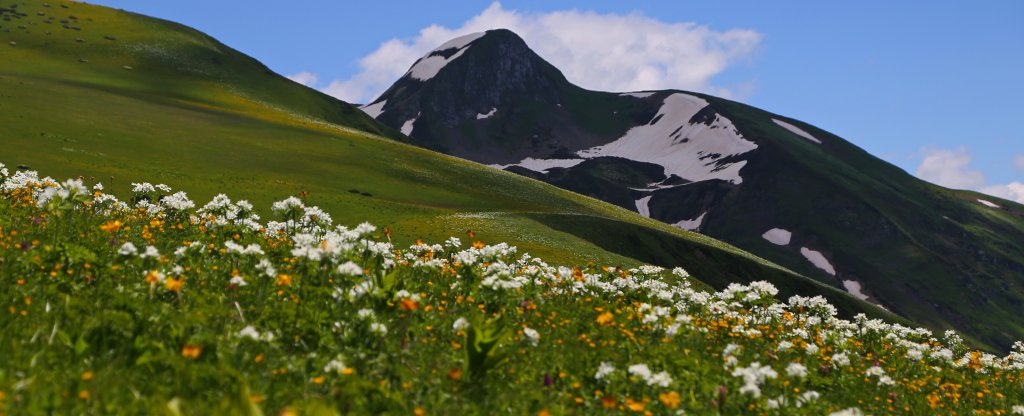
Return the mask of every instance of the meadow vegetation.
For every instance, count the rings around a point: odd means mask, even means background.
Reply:
[[[329,214],[293,196],[272,204],[273,221],[261,220],[250,203],[219,195],[202,206],[164,184],[135,183],[130,200],[121,202],[97,184],[75,179],[61,181],[0,167],[0,351],[0,413],[291,414],[377,413],[416,414],[560,414],[587,413],[656,414],[1024,414],[1024,342],[1002,357],[968,349],[954,332],[942,335],[858,315],[851,320],[838,319],[836,309],[821,297],[776,298],[778,290],[766,281],[731,285],[718,292],[695,289],[687,270],[649,266],[553,265],[471,231],[435,244],[419,241],[402,248],[390,242],[391,231],[368,224],[337,226]]]

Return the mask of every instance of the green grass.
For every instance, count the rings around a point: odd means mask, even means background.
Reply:
[[[713,293],[694,289],[684,269],[549,265],[500,244],[488,246],[478,241],[399,248],[387,244],[385,231],[361,226],[355,234],[329,232],[308,222],[281,232],[259,232],[235,222],[218,223],[219,211],[119,209],[101,193],[85,190],[50,197],[56,182],[0,186],[0,389],[0,414],[305,414],[312,415],[365,414],[716,414],[821,415],[856,408],[866,414],[1007,414],[1023,405],[1024,350],[1019,345],[1009,357],[998,357],[967,349],[955,336],[934,337],[929,333],[858,316],[853,322],[835,318],[836,310],[821,298],[789,298],[764,281]],[[633,241],[639,230],[622,223],[601,241]],[[311,210],[296,208],[272,216],[276,220],[300,218]],[[695,262],[697,277],[710,282],[722,277]],[[480,218],[465,216],[451,219],[458,229]],[[133,194],[165,205],[158,194]],[[724,252],[708,249],[700,255],[719,256]]]

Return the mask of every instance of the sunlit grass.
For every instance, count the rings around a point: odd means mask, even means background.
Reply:
[[[57,182],[20,171],[0,187],[0,350],[0,413],[331,414],[335,413],[464,414],[676,413],[771,414],[850,414],[1023,413],[1024,343],[1005,358],[970,350],[952,332],[937,338],[930,333],[860,316],[851,321],[836,318],[836,309],[823,299],[794,296],[780,303],[775,286],[764,282],[731,285],[718,293],[695,290],[684,268],[550,265],[473,230],[436,244],[418,241],[403,249],[389,242],[392,231],[367,224],[335,226],[330,215],[296,197],[273,203],[271,222],[257,217],[251,204],[219,196],[202,206],[163,185],[135,184],[129,204],[76,180]]]

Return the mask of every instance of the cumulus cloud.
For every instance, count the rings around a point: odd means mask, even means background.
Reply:
[[[315,87],[319,79],[318,75],[307,71],[303,71],[298,73],[287,76],[291,80],[308,87]]]
[[[974,190],[980,192],[1024,204],[1024,183],[1015,181],[1008,184],[988,184],[985,175],[971,166],[972,157],[965,147],[959,147],[955,149],[924,148],[921,153],[923,157],[922,161],[915,173],[921,179],[949,188]],[[1024,163],[1022,156],[1016,156],[1013,163],[1019,167]]]
[[[639,13],[622,15],[573,10],[544,13],[532,13],[506,9],[497,1],[456,29],[435,25],[421,29],[417,36],[408,40],[393,39],[383,43],[377,50],[359,59],[360,72],[348,79],[331,81],[322,91],[349,102],[370,102],[406,72],[417,59],[448,40],[466,34],[500,28],[507,28],[517,33],[542,57],[560,69],[570,81],[589,89],[612,91],[629,91],[672,88],[694,90],[728,96],[735,94],[728,89],[712,85],[711,79],[737,61],[751,55],[763,36],[754,30],[738,29],[718,31],[693,23],[672,23],[656,20]]]
[[[970,165],[972,158],[963,146],[956,149],[926,148],[922,150],[923,159],[916,171],[916,175],[920,178],[933,183],[950,188],[963,189],[976,189],[985,183],[985,177],[983,173],[972,169]]]
[[[1024,183],[1015,181],[1005,185],[997,185],[987,186],[980,189],[980,192],[1024,204]]]

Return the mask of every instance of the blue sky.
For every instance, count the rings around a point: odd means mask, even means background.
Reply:
[[[203,31],[267,64],[286,76],[306,72],[318,76],[312,86],[326,90],[335,81],[352,83],[367,78],[366,72],[403,73],[417,56],[447,34],[516,17],[521,27],[539,27],[535,21],[563,18],[564,11],[575,10],[575,19],[554,20],[548,30],[587,30],[586,19],[609,24],[619,21],[635,25],[636,31],[698,34],[719,43],[732,35],[745,36],[743,45],[725,43],[720,52],[730,56],[694,82],[665,76],[656,81],[657,86],[687,88],[728,95],[740,101],[827,129],[918,176],[953,187],[979,189],[1024,202],[1024,48],[1024,1],[947,2],[695,1],[504,1],[497,5],[487,1],[377,2],[300,1],[284,3],[225,0],[182,0],[176,1],[100,0],[95,2],[180,22]],[[593,69],[601,66],[582,61],[579,68],[565,71],[570,80],[586,86],[616,77]],[[536,49],[549,49],[549,61],[570,62],[581,57],[562,56],[539,34],[523,36]],[[368,66],[359,59],[384,56],[381,45],[390,41],[402,51]],[[363,99],[393,75],[379,75],[375,85],[361,84]],[[685,42],[667,42],[673,55],[685,55]],[[694,65],[717,54],[713,50],[692,55]],[[422,31],[434,24],[446,30]]]

